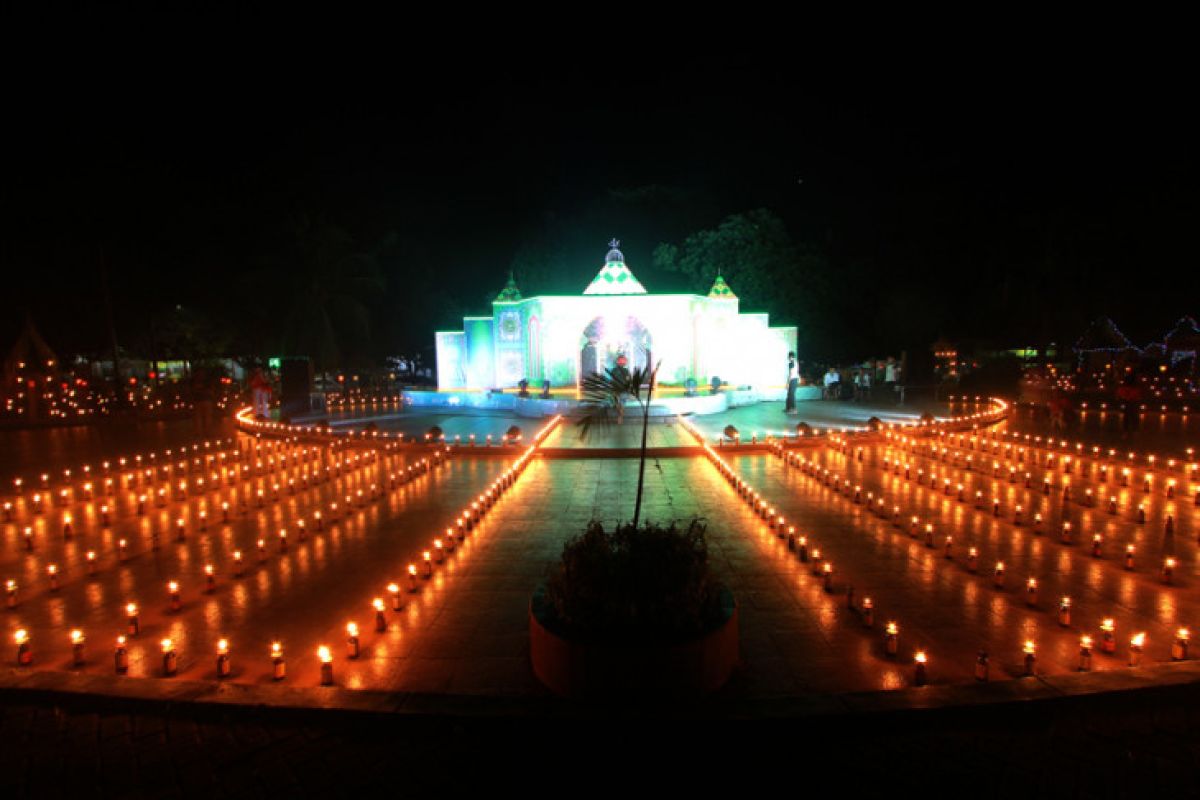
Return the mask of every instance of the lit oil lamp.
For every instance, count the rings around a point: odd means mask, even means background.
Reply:
[[[1181,627],[1177,630],[1171,651],[1171,658],[1175,661],[1181,661],[1188,659],[1188,647],[1190,636],[1189,628]]]
[[[122,635],[117,637],[114,653],[114,665],[116,674],[123,674],[127,673],[129,666],[129,659],[125,636]]]
[[[1071,599],[1068,595],[1060,598],[1057,615],[1059,625],[1065,627],[1069,627],[1071,623]]]
[[[1082,635],[1080,641],[1079,657],[1077,670],[1082,671],[1090,671],[1092,666],[1092,652],[1093,642],[1092,637],[1086,635]]]
[[[1025,640],[1023,648],[1023,674],[1026,676],[1033,676],[1035,672],[1036,657],[1035,652],[1035,642],[1032,640]]]
[[[223,638],[218,641],[217,646],[216,671],[218,679],[223,679],[229,677],[231,673],[231,668],[229,652],[229,644],[227,640]]]
[[[24,629],[19,629],[14,632],[14,641],[17,646],[17,662],[18,666],[27,666],[31,665],[33,660],[30,639],[28,632]]]
[[[1106,618],[1102,620],[1100,627],[1102,636],[1101,639],[1101,651],[1107,654],[1111,654],[1115,653],[1116,642],[1115,637],[1115,621],[1111,618]]]
[[[885,633],[885,652],[890,657],[895,657],[898,652],[898,625],[894,621],[890,621],[886,624]]]
[[[162,654],[162,671],[164,677],[171,677],[177,674],[177,655],[173,641],[169,638],[163,638],[160,643]]]
[[[382,598],[376,598],[371,602],[375,612],[375,628],[376,632],[385,632],[388,626],[385,611],[386,607]]]
[[[1134,667],[1140,666],[1143,658],[1146,635],[1144,632],[1140,632],[1131,637],[1129,649],[1129,666]]]
[[[819,576],[821,571],[821,552],[819,548],[814,548],[811,552],[811,574],[815,576]]]
[[[347,657],[351,659],[357,659],[360,654],[359,630],[356,623],[351,622],[346,625],[347,637]]]
[[[271,644],[270,656],[272,664],[272,679],[276,681],[283,680],[286,676],[286,665],[281,642],[276,641]]]
[[[914,656],[914,685],[919,687],[927,685],[927,654],[923,651],[917,651]]]

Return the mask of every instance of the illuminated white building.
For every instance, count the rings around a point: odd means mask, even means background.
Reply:
[[[630,369],[661,360],[660,383],[683,385],[691,378],[701,388],[716,378],[729,385],[761,388],[786,384],[788,351],[796,351],[796,327],[770,327],[767,313],[741,313],[738,299],[719,274],[707,296],[688,294],[650,294],[632,274],[614,240],[601,269],[581,295],[522,297],[512,278],[494,302],[491,316],[465,317],[463,331],[437,332],[438,385],[441,390],[514,387],[524,378],[536,389],[546,380],[556,387],[577,385],[582,375],[612,367],[623,354]]]

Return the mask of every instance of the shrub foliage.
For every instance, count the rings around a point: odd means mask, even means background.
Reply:
[[[685,528],[648,523],[638,527],[626,522],[608,534],[600,522],[590,522],[584,533],[565,544],[560,563],[553,568],[547,582],[546,595],[552,623],[564,633],[578,637],[635,641],[690,638],[712,629],[721,621],[720,586],[710,573],[704,523],[694,518]]]

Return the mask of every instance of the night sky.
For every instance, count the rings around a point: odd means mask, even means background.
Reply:
[[[1074,339],[1092,317],[1107,313],[1139,345],[1159,337],[1183,314],[1200,314],[1195,248],[1198,216],[1195,106],[1181,73],[1160,65],[1070,63],[1050,72],[994,64],[977,70],[949,63],[908,70],[830,62],[820,68],[728,50],[606,60],[567,50],[506,60],[481,52],[381,58],[368,79],[352,65],[225,62],[215,50],[207,61],[171,58],[166,44],[144,60],[126,53],[116,64],[66,57],[9,86],[3,227],[5,337],[11,337],[26,310],[60,352],[99,352],[106,344],[99,290],[101,257],[108,268],[122,343],[138,343],[151,315],[182,305],[236,328],[263,298],[245,295],[243,276],[285,249],[286,225],[301,214],[343,227],[362,248],[377,250],[387,289],[371,301],[373,354],[432,348],[433,329],[486,309],[518,252],[551,228],[568,232],[567,258],[548,286],[522,285],[526,294],[585,286],[599,267],[610,236],[621,238],[628,263],[651,291],[678,288],[679,275],[657,274],[649,264],[654,246],[715,225],[727,215],[764,207],[781,217],[793,239],[824,253],[837,294],[812,358],[859,358],[927,345],[937,336],[986,339],[1004,347]],[[791,321],[789,308],[767,308],[777,320]]]

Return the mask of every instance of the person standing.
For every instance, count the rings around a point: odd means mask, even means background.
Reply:
[[[785,413],[790,414],[796,414],[796,410],[795,401],[796,389],[798,385],[798,375],[796,359],[794,351],[789,351],[788,356],[787,379],[787,391],[785,405]]]
[[[256,368],[250,379],[250,386],[252,393],[254,413],[257,418],[268,418],[270,411],[270,400],[272,391],[270,383],[260,368]]]

